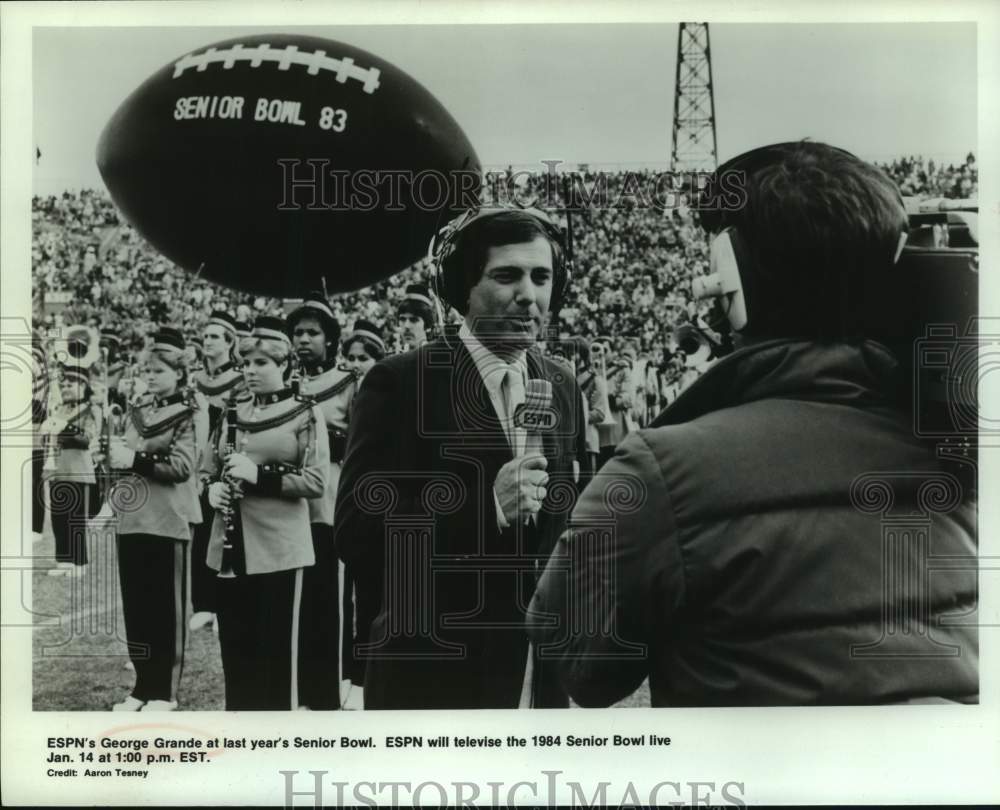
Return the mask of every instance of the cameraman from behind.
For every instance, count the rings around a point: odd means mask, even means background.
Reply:
[[[741,177],[741,199],[710,199],[701,219],[711,236],[711,264],[734,331],[737,350],[716,363],[646,429],[630,434],[581,497],[536,592],[528,618],[538,655],[554,657],[565,688],[584,706],[607,706],[631,694],[648,676],[652,706],[728,706],[946,702],[978,703],[978,644],[974,621],[960,619],[976,609],[975,570],[928,573],[928,555],[975,560],[976,494],[943,468],[933,446],[915,437],[909,391],[900,359],[872,337],[881,327],[869,316],[875,287],[886,286],[896,297],[878,299],[886,314],[918,294],[904,284],[886,285],[905,241],[907,219],[899,192],[883,172],[841,150],[820,143],[796,142],[756,149],[720,167],[711,189],[726,189],[725,173]],[[921,531],[887,532],[893,521],[917,513],[927,522]],[[873,506],[861,484],[883,480],[884,503]],[[952,494],[932,504],[926,486],[935,485]],[[635,497],[622,499],[620,487],[629,486]]]

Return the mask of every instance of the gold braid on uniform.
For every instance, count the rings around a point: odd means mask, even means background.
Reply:
[[[136,451],[133,470],[147,477],[152,474],[152,467],[157,463],[169,463],[179,431],[189,424],[193,425],[194,415],[197,405],[192,403],[184,391],[167,398],[168,405],[183,402],[185,407],[177,413],[155,423],[146,423],[141,412],[143,407],[156,401],[155,397],[137,403],[131,409],[132,423],[141,438],[148,439],[162,434],[171,429],[175,429],[165,452]]]
[[[211,385],[199,379],[195,379],[195,384],[200,391],[207,397],[213,397],[218,396],[234,388],[244,381],[242,375],[236,375],[228,382],[222,383],[216,386]]]
[[[245,421],[241,419],[236,420],[238,429],[249,433],[254,433],[282,425],[312,408],[313,402],[311,399],[299,397],[297,406],[286,412],[264,420],[256,421]]]
[[[186,420],[193,419],[193,409],[186,408],[178,413],[165,419],[153,424],[146,423],[140,413],[140,408],[132,408],[132,422],[137,431],[142,438],[147,439],[159,435],[169,429],[179,425]]]
[[[316,403],[323,402],[340,393],[357,380],[357,372],[353,369],[348,371],[347,375],[341,380],[323,391],[309,393],[308,397]]]

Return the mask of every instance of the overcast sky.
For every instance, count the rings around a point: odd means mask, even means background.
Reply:
[[[404,69],[433,92],[464,128],[484,165],[537,164],[545,158],[599,164],[665,165],[669,158],[677,25],[564,25],[536,26],[398,26],[259,28],[36,28],[33,43],[33,117],[35,141],[44,155],[34,171],[35,192],[44,194],[82,186],[102,186],[94,159],[97,137],[119,103],[148,76],[185,53],[240,34],[271,32],[310,33],[362,47]],[[873,160],[918,153],[952,160],[976,148],[976,30],[974,24],[917,23],[911,24],[713,24],[710,31],[720,160],[761,144],[807,136],[836,144]]]

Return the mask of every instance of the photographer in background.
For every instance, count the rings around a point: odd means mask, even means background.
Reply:
[[[974,613],[977,593],[974,569],[928,576],[928,555],[975,560],[976,495],[943,467],[933,445],[917,440],[900,358],[870,336],[880,330],[866,313],[890,311],[918,294],[898,278],[888,285],[909,225],[899,192],[882,171],[841,150],[820,143],[796,142],[756,149],[721,166],[702,203],[702,223],[711,236],[711,268],[726,303],[738,350],[717,362],[647,428],[628,436],[580,499],[538,586],[527,620],[540,655],[556,659],[563,684],[578,704],[603,707],[622,699],[649,677],[652,706],[736,706],[978,701],[978,643],[974,622],[939,620]],[[740,179],[743,200],[716,198],[727,172]],[[886,521],[904,519],[912,523],[889,533]],[[891,290],[872,307],[874,289]],[[630,487],[635,498],[621,498],[621,486]]]

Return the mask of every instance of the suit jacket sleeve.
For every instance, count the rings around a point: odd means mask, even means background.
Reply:
[[[361,508],[359,483],[363,488],[367,483],[365,476],[382,473],[389,488],[394,488],[393,474],[400,469],[401,420],[405,417],[400,410],[401,386],[395,372],[383,363],[377,363],[367,373],[353,403],[351,419],[348,431],[347,447],[338,488],[334,529],[338,553],[342,560],[349,563],[364,562],[377,567],[381,559],[384,530],[384,517],[380,514],[373,514]]]
[[[529,634],[543,658],[552,658],[563,686],[580,706],[608,706],[635,692],[647,675],[649,646],[661,642],[654,632],[665,633],[663,621],[669,621],[684,598],[684,579],[670,500],[655,458],[641,433],[628,437],[583,493],[539,583],[527,617]],[[572,636],[570,628],[580,629]]]

